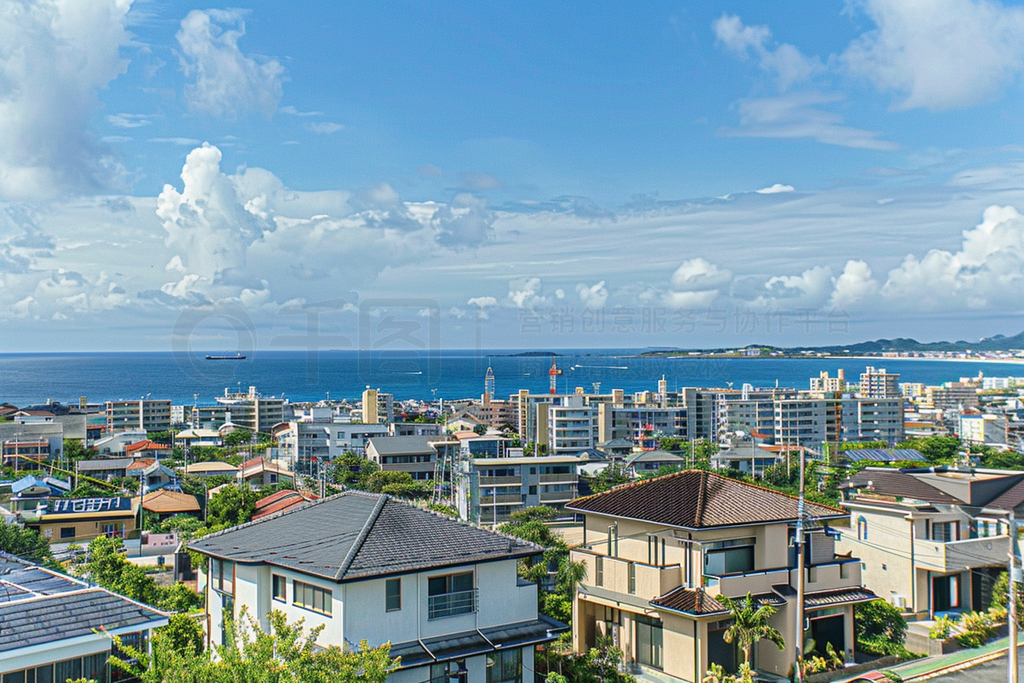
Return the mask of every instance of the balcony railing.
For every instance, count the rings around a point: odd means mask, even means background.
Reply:
[[[428,597],[428,619],[430,620],[454,616],[462,614],[475,612],[477,603],[477,589],[468,590],[436,595]]]
[[[914,540],[914,562],[918,567],[944,573],[984,566],[998,565],[1006,561],[1008,549],[1009,537],[1005,535],[986,537],[946,542],[922,539]]]

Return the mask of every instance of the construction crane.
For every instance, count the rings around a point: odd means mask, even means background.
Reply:
[[[549,393],[554,396],[557,392],[557,380],[558,376],[562,375],[563,371],[557,368],[555,358],[553,354],[551,367],[548,373],[550,384]]]

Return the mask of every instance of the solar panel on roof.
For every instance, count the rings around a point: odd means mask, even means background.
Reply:
[[[926,461],[926,458],[918,451],[914,449],[857,449],[843,452],[843,456],[852,462],[870,461],[879,462]]]

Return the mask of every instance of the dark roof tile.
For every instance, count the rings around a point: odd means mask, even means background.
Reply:
[[[698,470],[689,470],[617,487],[609,491],[574,500],[567,505],[567,509],[639,520],[683,528],[698,529],[764,523],[784,522],[797,519],[797,498],[776,491],[732,479],[710,472]],[[837,518],[847,515],[842,510],[806,501],[805,509],[808,516],[822,518]]]

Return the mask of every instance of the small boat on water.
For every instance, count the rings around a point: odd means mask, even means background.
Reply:
[[[234,354],[236,355],[206,355],[206,360],[242,360],[246,359],[246,356],[239,353]]]

